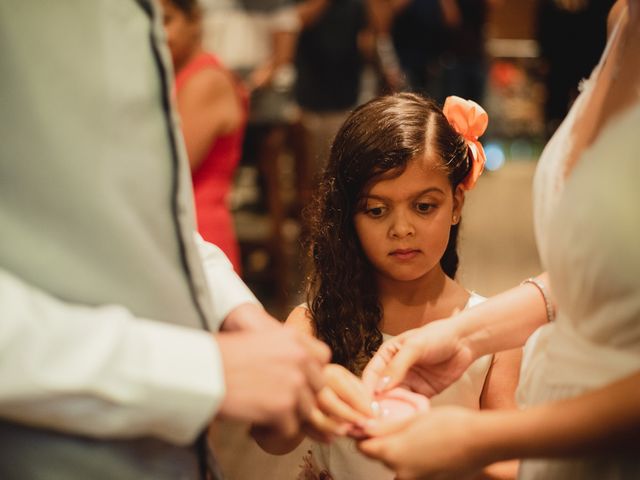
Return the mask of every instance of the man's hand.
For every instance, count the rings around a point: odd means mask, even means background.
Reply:
[[[220,416],[251,422],[259,425],[272,426],[286,436],[291,436],[299,431],[301,423],[309,418],[315,405],[315,396],[324,386],[322,370],[330,358],[330,352],[327,346],[315,339],[290,328],[277,325],[261,330],[218,334],[216,338],[222,356],[226,388],[226,394],[219,412]]]
[[[361,424],[375,415],[372,409],[373,397],[365,388],[361,380],[348,370],[340,365],[336,364],[327,364],[323,371],[325,384],[316,397],[317,407],[313,409],[310,417],[303,427],[305,433],[315,440],[328,442],[334,435],[343,436],[353,429],[356,424]]]
[[[460,377],[473,361],[474,356],[464,339],[459,336],[455,319],[446,319],[432,322],[420,328],[409,330],[385,342],[370,361],[363,373],[363,380],[369,391],[381,392],[401,385],[429,397],[439,393]]]

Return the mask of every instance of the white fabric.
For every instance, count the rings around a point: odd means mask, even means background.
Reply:
[[[155,437],[178,445],[192,442],[213,415],[225,392],[219,350],[205,327],[215,331],[234,306],[257,300],[238,278],[220,250],[193,238],[193,203],[188,165],[175,111],[164,109],[163,98],[169,98],[171,70],[160,15],[151,18],[136,1],[55,2],[44,11],[39,1],[0,2],[0,71],[0,145],[0,437],[9,444],[15,429],[8,422],[47,429],[28,429],[32,439],[54,458],[63,442],[68,465],[87,457],[76,436],[56,437],[59,432],[109,439]],[[114,453],[114,457],[146,469],[139,456]],[[106,456],[107,442],[102,442],[100,453]],[[78,468],[78,476],[92,475]]]
[[[196,244],[201,255],[208,287],[207,294],[211,297],[212,305],[212,317],[208,324],[213,331],[219,330],[224,320],[232,310],[242,304],[249,303],[260,305],[259,301],[237,274],[236,274],[230,261],[219,247],[204,240],[200,235],[196,233]]]
[[[124,307],[116,305],[93,307],[61,301],[0,269],[0,304],[2,308],[0,327],[0,386],[0,417],[32,425],[102,438],[126,438],[145,435],[155,436],[177,444],[189,444],[208,423],[224,395],[225,389],[221,359],[211,333],[137,317]],[[197,243],[205,260],[206,272],[215,300],[216,325],[220,324],[229,311],[240,304],[258,302],[233,271],[230,263],[219,248],[206,242],[198,235]]]
[[[303,469],[311,470],[317,475],[325,470],[329,472],[331,480],[391,480],[396,476],[380,462],[369,459],[358,451],[354,441],[348,438],[338,438],[329,445],[313,442],[310,449],[303,461]],[[432,406],[454,405],[477,410],[480,406],[479,402],[487,373],[491,365],[493,355],[485,355],[474,362],[458,381],[454,383],[444,391],[430,399]],[[483,297],[473,293],[470,297],[465,308],[471,307],[484,301]],[[301,472],[300,480],[317,477],[307,477]],[[384,341],[393,337],[389,335],[383,334]]]
[[[594,72],[567,118],[543,153],[535,180],[534,198],[537,239],[543,265],[548,269],[558,308],[556,321],[543,327],[526,343],[518,401],[525,406],[567,398],[604,385],[640,370],[640,249],[637,242],[640,237],[640,190],[636,184],[640,175],[640,102],[633,105],[606,125],[592,145],[584,151],[569,176],[563,181],[564,163],[572,141],[571,134],[577,114],[592,93],[599,66]],[[640,464],[637,459],[621,455],[568,461],[552,460],[524,461],[520,469],[520,479],[640,479]],[[601,66],[608,53],[608,47],[600,61]]]

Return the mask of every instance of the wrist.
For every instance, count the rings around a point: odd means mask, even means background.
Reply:
[[[484,328],[469,314],[469,310],[465,310],[448,321],[455,321],[455,330],[459,343],[471,353],[472,359],[475,360],[486,354],[491,353],[488,343],[489,337],[489,332]]]
[[[281,324],[267,313],[262,306],[252,303],[247,302],[239,305],[230,312],[223,322],[222,329],[225,331],[262,330]]]

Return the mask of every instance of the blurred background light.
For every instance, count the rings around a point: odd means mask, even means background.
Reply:
[[[490,171],[494,171],[498,170],[504,166],[506,158],[504,151],[502,147],[499,143],[494,142],[486,143],[485,149],[485,153],[487,158],[485,168]]]

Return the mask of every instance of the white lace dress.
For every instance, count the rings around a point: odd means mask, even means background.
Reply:
[[[348,438],[339,438],[329,445],[313,442],[304,456],[301,470],[298,480],[391,480],[395,478],[394,473],[379,462],[367,458],[358,451],[354,441]],[[460,379],[438,395],[431,399],[431,406],[454,405],[474,409],[479,409],[479,403],[486,376],[492,361],[493,355],[486,355],[475,361]],[[465,308],[471,307],[485,300],[477,294],[472,294]],[[392,336],[383,334],[385,341]]]
[[[592,92],[594,81],[600,70],[598,65],[569,114],[542,154],[534,183],[534,214],[537,242],[543,265],[548,271],[558,306],[556,321],[539,329],[526,344],[518,397],[521,406],[530,406],[575,396],[640,371],[640,101],[608,123],[591,146],[583,152],[568,177],[564,178],[565,162],[573,140],[570,134],[578,112]],[[636,456],[618,454],[563,460],[528,460],[521,464],[519,478],[552,480],[585,479],[640,479],[640,462]],[[601,66],[608,53],[609,45],[601,58]]]

